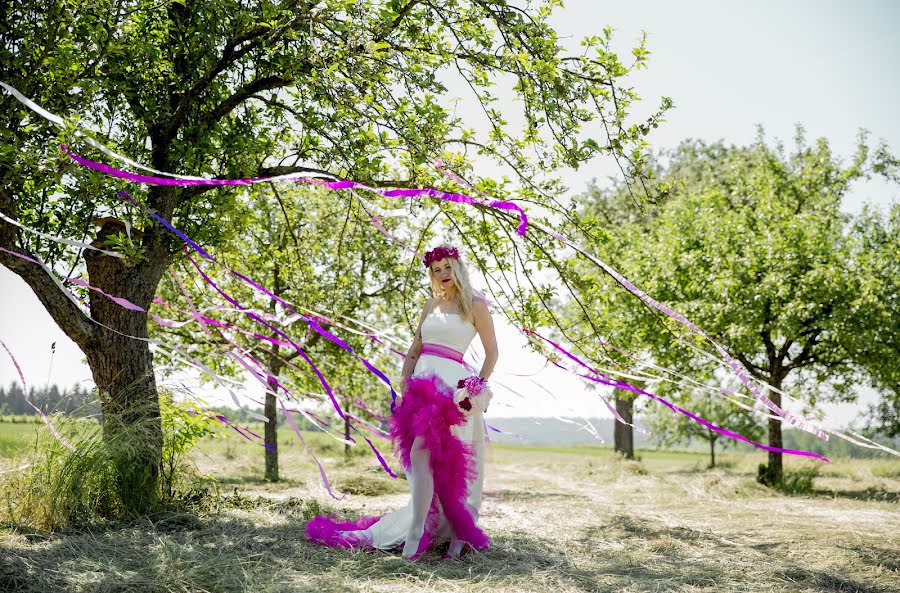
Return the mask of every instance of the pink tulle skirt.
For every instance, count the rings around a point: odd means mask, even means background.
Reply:
[[[489,548],[490,539],[478,526],[472,512],[466,505],[468,486],[476,471],[473,450],[453,434],[450,427],[466,422],[466,417],[453,401],[453,389],[434,374],[410,378],[401,401],[390,420],[390,432],[394,447],[404,467],[410,470],[410,455],[415,439],[420,438],[429,452],[429,463],[434,481],[434,493],[422,540],[425,547],[435,540],[442,516],[450,527],[455,538],[467,542],[475,549],[482,550]],[[343,521],[335,517],[317,516],[307,524],[307,536],[310,541],[334,548],[365,547],[358,538],[340,533],[366,529],[378,521],[380,517],[363,517],[353,521]]]

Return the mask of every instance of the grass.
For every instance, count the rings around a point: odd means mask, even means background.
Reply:
[[[498,446],[491,448],[482,523],[493,539],[492,549],[449,563],[432,556],[419,563],[406,563],[395,554],[336,551],[307,544],[304,537],[305,520],[320,512],[337,512],[349,516],[386,512],[406,503],[405,481],[387,479],[371,456],[354,456],[346,464],[341,448],[316,435],[311,441],[336,488],[354,488],[360,493],[336,502],[325,494],[313,462],[288,432],[280,434],[281,483],[271,484],[262,480],[262,448],[237,436],[203,441],[193,455],[202,471],[221,477],[224,495],[218,508],[199,514],[180,514],[109,525],[105,528],[55,533],[0,527],[0,591],[47,592],[63,591],[238,592],[336,591],[521,592],[667,591],[840,592],[879,593],[900,590],[900,514],[896,500],[865,498],[866,491],[900,493],[899,460],[851,460],[820,466],[812,496],[788,496],[754,483],[755,470],[763,455],[725,454],[721,468],[705,470],[706,456],[687,452],[639,451],[640,461],[622,462],[602,447],[553,448]],[[806,464],[789,458],[787,469],[802,469]]]

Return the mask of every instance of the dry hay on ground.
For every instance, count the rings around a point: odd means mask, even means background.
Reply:
[[[251,591],[258,593],[297,591],[406,592],[410,591],[513,592],[663,591],[844,592],[874,593],[900,591],[900,519],[896,495],[900,488],[897,472],[883,471],[869,482],[846,472],[828,476],[830,496],[786,497],[756,484],[747,470],[698,471],[689,464],[647,454],[642,462],[621,463],[604,454],[496,448],[489,473],[482,522],[494,540],[491,550],[453,562],[439,561],[436,556],[411,564],[392,554],[336,551],[307,544],[303,537],[304,520],[324,507],[350,514],[381,513],[406,503],[402,482],[389,482],[364,458],[346,464],[326,459],[336,485],[347,484],[378,496],[352,496],[339,503],[328,498],[303,452],[285,447],[281,462],[287,481],[273,485],[260,481],[261,452],[249,449],[227,459],[217,447],[199,460],[204,468],[221,473],[224,492],[240,494],[222,511],[207,517],[177,516],[93,531],[53,534],[0,531],[0,591]],[[880,498],[851,495],[869,490],[887,495]]]

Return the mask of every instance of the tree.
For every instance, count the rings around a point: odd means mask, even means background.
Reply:
[[[238,2],[228,0],[158,3],[145,0],[102,2],[21,0],[12,4],[0,28],[0,78],[50,110],[102,131],[102,140],[159,171],[225,177],[248,177],[320,170],[379,186],[423,185],[433,178],[428,163],[441,154],[466,164],[469,150],[504,164],[515,176],[497,187],[562,215],[566,209],[556,201],[562,187],[555,173],[560,166],[575,166],[601,153],[620,157],[629,176],[642,176],[642,139],[659,120],[659,114],[632,124],[628,111],[638,95],[621,82],[648,58],[642,41],[633,51],[634,63],[625,66],[610,48],[611,30],[585,40],[581,56],[566,56],[548,22],[555,0],[530,10],[494,0],[410,1]],[[94,236],[94,243],[128,249],[124,260],[88,251],[83,259],[4,223],[0,227],[0,247],[87,272],[90,284],[147,309],[180,245],[166,229],[115,197],[116,186],[108,179],[71,168],[55,147],[60,139],[82,154],[94,154],[69,128],[62,135],[6,95],[0,101],[0,212],[44,233],[78,237]],[[84,351],[101,396],[106,430],[145,426],[119,482],[126,503],[153,499],[128,495],[128,490],[154,488],[163,442],[146,313],[124,309],[92,291],[89,315],[64,296],[45,271],[4,251],[0,261],[26,281],[62,329]],[[215,222],[240,220],[247,210],[240,191],[226,189],[153,186],[134,192],[138,200],[206,246],[217,246],[232,226]],[[478,242],[510,224],[508,215],[484,209],[478,221],[457,205],[441,205],[441,213]],[[479,135],[441,99],[450,76],[462,82],[484,114],[490,132]],[[491,87],[510,80],[522,104],[521,127],[510,123]],[[127,240],[125,221],[141,232],[133,248]],[[100,231],[92,232],[91,221],[99,219]]]
[[[866,289],[879,295],[879,307],[869,322],[868,334],[875,334],[876,338],[861,347],[861,355],[871,359],[871,376],[873,384],[882,394],[882,399],[870,409],[868,429],[872,433],[889,437],[900,436],[900,365],[882,365],[877,362],[900,351],[900,321],[897,316],[900,296],[900,203],[895,203],[886,216],[869,208],[865,208],[856,222],[856,235],[860,238],[855,246],[860,268],[871,270]]]
[[[873,153],[862,137],[852,161],[843,165],[823,139],[809,146],[798,128],[795,150],[787,155],[781,145],[769,146],[762,135],[753,146],[739,148],[688,140],[669,156],[663,175],[672,188],[666,200],[649,215],[616,229],[622,244],[611,250],[616,265],[648,293],[690,319],[729,351],[755,379],[769,386],[766,394],[776,406],[782,406],[782,390],[808,402],[853,400],[856,386],[865,381],[896,385],[897,328],[896,294],[890,294],[892,283],[883,281],[882,272],[896,265],[886,258],[887,250],[871,251],[866,247],[871,217],[854,220],[840,211],[841,201],[854,181],[880,172],[896,179],[896,163],[882,146]],[[697,349],[700,343],[681,326],[655,312],[606,294],[609,282],[592,283],[584,299],[608,315],[622,314],[617,335],[630,334],[633,350],[647,352],[655,363],[690,376],[709,376],[717,365]],[[782,481],[782,455],[771,451],[763,478],[773,484]],[[782,447],[781,419],[768,421],[768,445]],[[585,208],[598,219],[604,202],[587,201]]]

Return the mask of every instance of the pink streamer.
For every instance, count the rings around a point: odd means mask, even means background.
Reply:
[[[407,250],[414,254],[420,261],[423,261],[425,256],[420,252],[395,237],[385,229],[379,216],[373,216],[370,220],[377,230],[387,238],[392,241],[396,242],[403,246]]]
[[[126,309],[133,311],[142,312],[146,313],[146,309],[139,306],[122,297],[118,297],[110,294],[98,288],[91,285],[83,279],[67,277],[69,278],[65,279],[77,285],[99,293],[105,296],[112,301]]]
[[[522,208],[512,202],[497,200],[479,200],[463,194],[446,192],[432,188],[414,189],[379,189],[357,182],[349,180],[327,181],[319,179],[304,177],[291,178],[277,177],[237,179],[179,179],[138,174],[128,172],[82,157],[71,152],[65,145],[60,145],[61,149],[78,164],[115,177],[138,183],[167,186],[233,186],[248,185],[272,181],[290,181],[314,184],[334,190],[361,189],[388,198],[433,198],[451,202],[489,207],[490,208],[514,212],[519,216],[518,234],[524,236],[528,225],[527,215]]]
[[[284,405],[284,403],[279,399],[279,403],[284,411],[286,419],[291,427],[316,464],[319,470],[320,476],[328,494],[335,500],[343,500],[344,496],[338,497],[334,494],[324,468],[317,458],[306,443],[302,435],[293,418]]]

